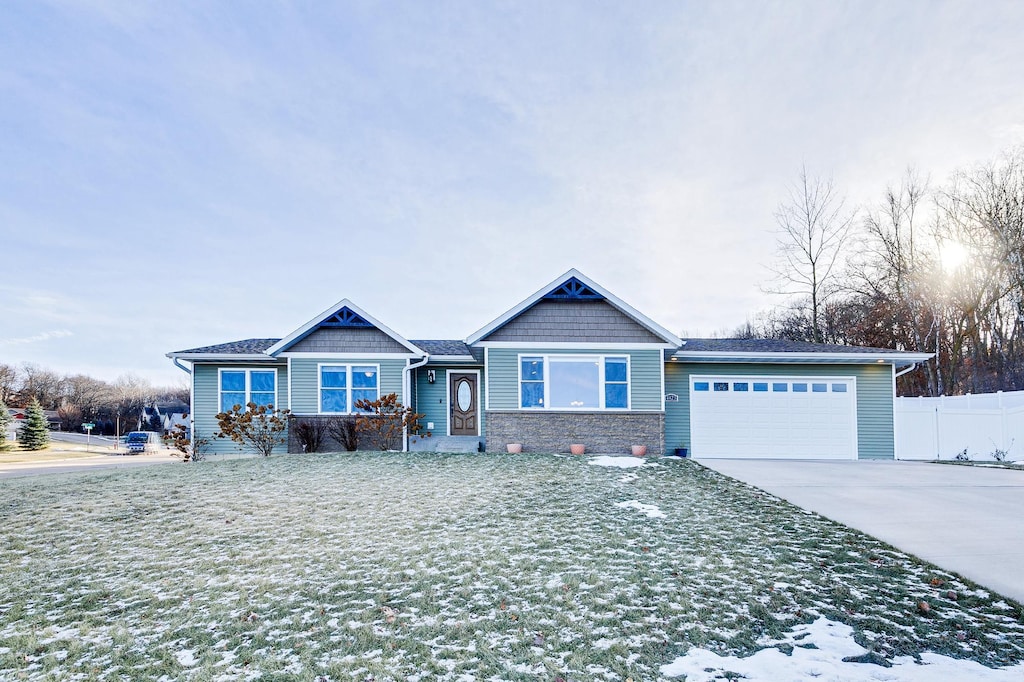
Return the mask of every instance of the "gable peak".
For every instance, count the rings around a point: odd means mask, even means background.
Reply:
[[[557,286],[546,293],[541,299],[545,300],[605,300],[605,296],[576,277],[572,276]]]

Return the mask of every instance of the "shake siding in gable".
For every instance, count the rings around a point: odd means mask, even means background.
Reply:
[[[518,360],[519,355],[630,355],[630,386],[631,410],[636,411],[661,411],[661,373],[664,365],[662,349],[627,350],[612,348],[602,350],[528,349],[488,348],[488,361],[485,380],[489,386],[489,403],[485,403],[485,408],[491,410],[520,410]]]
[[[219,368],[242,369],[271,369],[266,366],[242,365],[213,365],[196,363],[193,367],[194,399],[193,411],[195,435],[210,439],[209,452],[214,453],[239,453],[239,447],[232,441],[213,437],[219,431],[215,415],[220,412],[219,399]],[[287,366],[277,366],[277,402],[276,408],[285,409],[289,408],[287,389],[288,375]],[[286,447],[282,446],[274,452],[286,452]]]
[[[375,328],[322,328],[316,330],[287,348],[288,352],[324,353],[331,352],[388,353],[411,353],[408,349],[383,332]]]
[[[323,364],[363,364],[380,366],[379,385],[379,395],[396,393],[401,401],[405,403],[402,387],[402,374],[406,364],[406,359],[355,359],[335,360],[319,358],[305,358],[291,357],[291,383],[292,411],[296,414],[317,414],[319,410],[319,390],[318,365]]]
[[[769,365],[738,363],[729,364],[668,362],[666,366],[666,393],[678,395],[679,401],[666,402],[665,432],[666,449],[691,445],[690,428],[689,384],[691,375],[765,376],[856,376],[857,392],[858,459],[894,459],[894,445],[892,369],[888,364],[854,365]]]
[[[593,342],[663,343],[664,340],[605,301],[558,301],[542,300],[505,324],[486,337],[485,341],[563,342],[568,341]]]

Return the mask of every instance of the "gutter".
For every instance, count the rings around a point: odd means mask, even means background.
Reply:
[[[182,365],[177,357],[171,357],[172,361],[174,365],[183,371],[190,375],[192,374],[192,370]]]
[[[894,375],[894,379],[899,377],[912,371],[917,368],[918,364],[916,361],[906,368],[898,372]]]
[[[406,403],[410,402],[411,383],[410,379],[412,370],[426,365],[429,361],[430,357],[429,353],[424,353],[422,360],[413,364],[407,364],[403,369],[403,389],[406,399]],[[408,451],[408,428],[403,425],[403,452]]]

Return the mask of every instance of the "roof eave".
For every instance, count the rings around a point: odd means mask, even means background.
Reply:
[[[711,363],[738,362],[752,363],[757,362],[775,362],[817,364],[892,364],[898,366],[904,366],[927,361],[933,354],[894,351],[874,353],[812,352],[788,352],[784,351],[768,352],[693,351],[681,351],[674,352],[671,358],[689,362],[707,362]]]
[[[269,356],[264,353],[255,354],[249,353],[194,353],[175,352],[166,354],[167,358],[191,361],[218,360],[259,361],[265,361],[269,362],[276,361],[276,358]]]

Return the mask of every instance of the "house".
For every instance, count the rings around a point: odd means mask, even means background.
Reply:
[[[137,430],[142,431],[154,430],[153,426],[159,423],[159,431],[166,436],[179,424],[188,426],[189,406],[179,400],[169,400],[171,401],[156,402],[142,408],[138,422]]]
[[[8,408],[8,412],[12,420],[12,424],[11,428],[16,431],[28,417],[28,408]],[[61,424],[61,420],[56,410],[45,410],[44,408],[43,413],[47,421],[48,428],[51,430],[60,430]]]
[[[522,443],[526,451],[566,452],[570,441],[584,443],[590,452],[627,453],[632,444],[647,445],[651,454],[671,453],[674,448],[687,446],[694,457],[889,459],[896,457],[893,412],[896,376],[931,357],[924,353],[770,340],[681,339],[577,270],[570,270],[465,338],[457,340],[408,340],[345,298],[282,338],[256,338],[168,353],[168,357],[192,376],[193,429],[206,438],[216,432],[216,413],[234,404],[257,403],[289,408],[296,419],[320,419],[353,414],[355,401],[393,393],[426,417],[421,421],[435,438],[408,440],[402,447],[503,451],[507,443]],[[231,443],[217,440],[214,448],[231,449]]]

